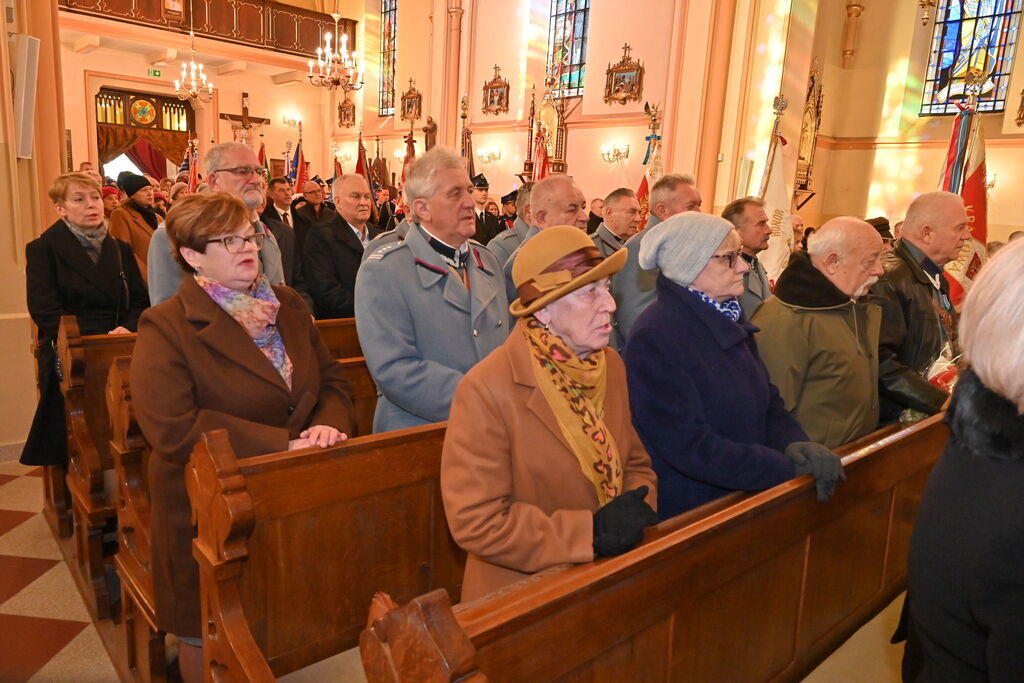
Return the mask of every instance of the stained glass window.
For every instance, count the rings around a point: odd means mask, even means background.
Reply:
[[[1017,39],[1023,0],[941,0],[932,37],[930,57],[926,76],[920,115],[956,114],[959,110],[956,103],[964,103],[967,98],[967,77],[969,70],[978,70],[986,77],[980,91],[977,107],[980,112],[1004,112]]]
[[[552,0],[549,29],[547,70],[550,89],[556,97],[573,97],[582,96],[586,66],[586,53],[590,0]]]
[[[397,41],[397,6],[398,0],[381,0],[381,33],[379,91],[378,112],[379,116],[386,116],[395,114],[395,92]]]

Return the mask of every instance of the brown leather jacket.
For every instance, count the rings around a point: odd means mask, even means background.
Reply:
[[[883,313],[879,349],[879,366],[881,417],[883,423],[896,419],[902,409],[909,408],[929,414],[938,412],[948,396],[946,392],[928,382],[924,376],[932,362],[938,357],[947,338],[952,340],[956,354],[956,336],[957,313],[949,302],[949,285],[945,278],[941,278],[939,292],[901,238],[892,251],[883,254],[882,262],[885,273],[871,289],[870,301],[881,306]]]

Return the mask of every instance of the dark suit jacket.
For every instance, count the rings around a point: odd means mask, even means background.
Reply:
[[[476,217],[476,232],[473,238],[482,244],[487,244],[505,228],[504,224],[499,222],[498,218],[489,213],[484,210],[482,218],[478,213]]]
[[[298,208],[294,208],[298,205],[306,201],[300,198],[292,203],[295,220],[294,228],[299,246],[302,252],[305,248],[305,241],[308,234],[312,227],[317,223],[329,221],[333,216],[337,215],[335,210],[325,203],[321,204],[320,213],[314,213],[312,205],[307,202]]]
[[[152,509],[151,524],[152,564],[157,622],[162,630],[181,636],[200,637],[201,631],[198,567],[192,555],[192,539],[195,535],[185,481],[185,468],[194,446],[205,430],[226,429],[232,446],[239,458],[287,450],[289,441],[311,425],[328,425],[350,434],[352,411],[348,385],[298,296],[287,287],[273,287],[281,304],[276,322],[294,369],[290,388],[245,331],[198,286],[193,278],[185,278],[175,296],[143,314],[131,366],[132,401],[140,426],[152,450],[148,471]]]
[[[297,244],[297,238],[294,230],[282,222],[266,215],[265,211],[260,217],[265,226],[270,230],[277,242],[281,252],[282,264],[286,285],[296,290],[311,309],[313,308],[313,302],[310,296],[305,278],[301,250]]]
[[[308,233],[303,255],[310,282],[310,292],[313,298],[315,315],[319,319],[345,318],[354,316],[354,291],[356,275],[363,256],[363,246],[348,223],[337,213],[329,220],[315,225]]]
[[[63,221],[59,220],[26,246],[26,270],[28,310],[38,329],[38,353],[40,400],[22,455],[23,465],[64,464],[67,459],[64,405],[56,372],[54,347],[61,315],[76,315],[81,334],[105,334],[119,325],[135,331],[141,312],[149,306],[148,294],[130,245],[108,236],[103,245],[99,261],[95,265]]]

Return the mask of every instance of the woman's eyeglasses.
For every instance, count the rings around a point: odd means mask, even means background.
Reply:
[[[221,242],[228,253],[242,253],[245,249],[245,244],[250,242],[255,246],[257,251],[263,248],[266,237],[265,233],[257,233],[244,237],[232,235],[219,238],[209,239],[206,243]]]
[[[711,256],[711,258],[720,259],[724,259],[729,268],[734,268],[738,259],[741,257],[742,249],[737,249],[737,250],[724,254],[715,254]]]

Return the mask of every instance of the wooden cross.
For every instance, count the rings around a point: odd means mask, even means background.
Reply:
[[[500,75],[500,66],[496,65],[492,68],[494,68],[495,73],[494,75],[497,79]]]
[[[624,52],[623,56],[624,60],[629,58],[629,54],[632,48],[631,47],[627,42],[623,47]]]
[[[240,124],[240,136],[243,142],[248,143],[249,132],[255,125],[266,125],[270,123],[270,118],[249,117],[248,96],[248,92],[242,92],[242,115],[220,113],[219,118],[225,120]]]

